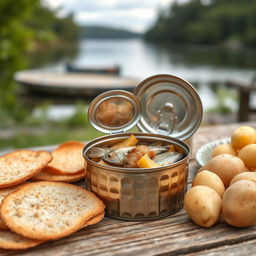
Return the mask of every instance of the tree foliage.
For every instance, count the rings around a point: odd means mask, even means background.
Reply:
[[[0,119],[4,120],[4,117],[12,115],[16,119],[22,119],[25,114],[24,110],[19,106],[19,102],[16,100],[15,93],[16,84],[13,78],[15,72],[26,68],[26,52],[37,47],[39,45],[49,46],[49,44],[56,44],[60,41],[74,41],[78,36],[78,26],[74,23],[72,15],[70,15],[64,18],[59,18],[54,11],[48,9],[41,4],[40,0],[1,0],[0,3]]]
[[[32,16],[28,17],[26,21],[26,25],[34,31],[35,35],[35,39],[39,40],[39,41],[48,43],[52,41],[56,43],[56,39],[59,40],[71,42],[77,39],[80,31],[78,26],[74,23],[73,18],[73,14],[70,14],[62,18],[58,17],[57,12],[59,10],[53,10],[46,8],[43,4],[39,4],[34,8]]]
[[[15,83],[13,79],[13,75],[15,71],[19,70],[25,67],[26,63],[23,54],[32,38],[32,31],[25,26],[24,22],[38,3],[38,0],[23,0],[19,1],[9,0],[1,0],[0,3],[0,50],[0,101],[1,118],[4,114],[8,116],[11,113],[15,115],[16,119],[22,116],[21,110],[18,110],[15,105],[16,101],[14,93],[15,87]]]
[[[153,27],[146,32],[145,38],[151,40],[156,40],[169,41],[175,43],[213,44],[217,44],[234,42],[249,46],[256,46],[256,0],[250,0],[192,0],[186,3],[180,4],[175,2],[171,5],[167,14],[160,13],[158,19]]]
[[[104,26],[83,26],[85,27],[81,27],[81,33],[80,37],[82,38],[99,39],[104,39],[109,38],[111,39],[116,38],[114,39],[120,38],[124,39],[125,38],[139,38],[143,36],[141,35],[143,34],[134,32],[124,29],[113,28]]]

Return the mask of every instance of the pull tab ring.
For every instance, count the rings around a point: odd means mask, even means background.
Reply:
[[[167,134],[167,135],[172,133],[177,123],[178,118],[177,117],[176,111],[174,105],[171,103],[168,102],[158,111],[157,116],[156,131],[161,134]]]

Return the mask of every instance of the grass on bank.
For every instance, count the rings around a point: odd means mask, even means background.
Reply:
[[[50,145],[62,143],[69,140],[88,141],[93,140],[91,139],[104,135],[93,128],[72,128],[68,129],[60,127],[56,127],[49,130],[48,129],[44,130],[38,134],[30,134],[27,130],[21,131],[9,138],[0,138],[0,150],[9,149],[13,149],[30,147],[39,146]]]

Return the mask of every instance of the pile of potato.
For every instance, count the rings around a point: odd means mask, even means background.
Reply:
[[[197,224],[203,227],[211,227],[219,220],[220,216],[230,225],[237,227],[248,227],[256,224],[256,132],[254,128],[247,126],[242,126],[235,130],[231,136],[231,144],[223,144],[218,146],[213,150],[211,159],[199,170],[192,183],[192,188],[188,190],[185,196],[184,203],[185,209],[193,221]]]

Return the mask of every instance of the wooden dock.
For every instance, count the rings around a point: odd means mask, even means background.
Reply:
[[[34,71],[22,71],[15,74],[15,80],[25,88],[25,90],[33,92],[42,94],[55,95],[67,96],[71,97],[75,96],[90,97],[94,97],[101,93],[105,91],[116,89],[126,90],[131,91],[138,85],[140,81],[138,79],[113,75],[95,74],[56,72]]]

